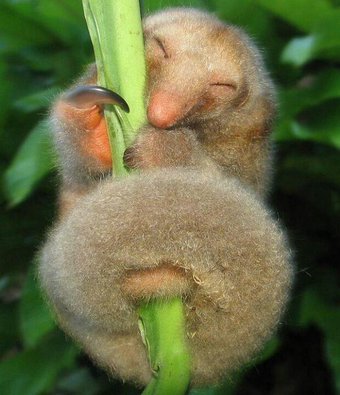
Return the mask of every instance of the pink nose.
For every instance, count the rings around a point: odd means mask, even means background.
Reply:
[[[147,114],[149,122],[156,127],[161,128],[168,128],[174,125],[178,120],[182,118],[184,114],[184,110],[181,98],[177,95],[169,92],[158,91],[151,95],[149,102]]]

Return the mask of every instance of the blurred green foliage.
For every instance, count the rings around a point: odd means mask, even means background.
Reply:
[[[243,27],[263,49],[265,57],[279,90],[281,107],[274,136],[277,143],[277,161],[276,182],[272,197],[272,204],[277,214],[287,227],[296,258],[296,283],[290,307],[279,332],[255,362],[221,387],[192,391],[192,395],[243,394],[336,394],[340,389],[340,318],[339,303],[340,187],[340,0],[143,0],[146,12],[169,6],[194,6],[210,10],[225,20]],[[93,58],[80,0],[2,0],[0,4],[0,169],[1,173],[0,284],[0,393],[7,395],[66,394],[72,395],[138,394],[134,388],[115,382],[109,382],[105,374],[96,369],[80,351],[57,329],[35,281],[34,256],[54,215],[56,181],[54,159],[45,121],[51,99],[69,84]]]

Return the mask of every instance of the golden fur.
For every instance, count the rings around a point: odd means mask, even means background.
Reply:
[[[140,171],[124,180],[104,180],[108,174],[107,157],[104,162],[93,147],[103,146],[103,129],[93,132],[102,115],[93,109],[80,111],[58,99],[51,117],[61,164],[60,219],[51,231],[41,251],[39,268],[41,283],[62,327],[79,342],[95,361],[116,376],[143,385],[147,384],[152,374],[138,328],[138,304],[151,298],[181,295],[185,304],[187,340],[192,358],[192,386],[202,386],[218,382],[229,373],[251,359],[275,330],[286,304],[292,279],[291,255],[284,233],[263,202],[271,177],[271,143],[269,134],[275,110],[274,88],[265,70],[258,50],[245,34],[237,28],[224,24],[209,14],[191,9],[171,9],[145,18],[144,26],[149,79],[146,93],[149,123],[142,128],[134,144],[125,154],[126,162]],[[95,83],[95,70],[93,66],[77,84]]]
[[[272,333],[278,323],[287,299],[292,272],[289,264],[290,256],[284,234],[254,193],[247,191],[236,179],[212,177],[198,171],[169,169],[148,172],[119,181],[102,183],[90,194],[81,200],[66,219],[52,231],[41,255],[40,273],[42,284],[53,304],[61,324],[67,332],[74,336],[98,363],[122,378],[144,384],[150,379],[151,373],[138,329],[137,307],[140,300],[156,296],[183,295],[185,301],[188,340],[193,359],[192,385],[202,385],[218,382],[223,376],[251,358]],[[158,283],[154,291],[146,293],[141,280],[141,293],[136,297],[136,286],[130,295],[126,284],[131,278],[131,273],[165,267],[170,265],[186,275]]]

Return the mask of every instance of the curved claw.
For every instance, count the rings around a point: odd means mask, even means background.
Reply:
[[[114,92],[106,88],[94,85],[85,85],[83,86],[79,86],[69,91],[63,96],[63,100],[68,103],[81,109],[89,108],[95,105],[99,105],[110,104],[117,105],[121,108],[126,112],[129,112],[129,107],[127,103],[121,96]]]

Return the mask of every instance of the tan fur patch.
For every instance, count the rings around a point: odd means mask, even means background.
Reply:
[[[148,299],[158,297],[171,297],[180,294],[184,294],[188,292],[190,288],[190,286],[186,272],[181,268],[167,264],[163,264],[158,267],[148,269],[128,271],[122,280],[122,290],[127,296],[136,299]]]
[[[159,294],[169,295],[186,293],[185,306],[187,321],[188,344],[192,355],[192,386],[200,386],[215,383],[250,359],[275,330],[286,304],[292,277],[290,254],[283,232],[256,195],[231,178],[221,178],[198,171],[161,169],[132,176],[120,181],[101,183],[92,193],[82,198],[63,221],[56,225],[40,255],[40,279],[65,330],[77,339],[98,363],[122,378],[145,385],[151,373],[137,325],[138,294],[146,298]]]

